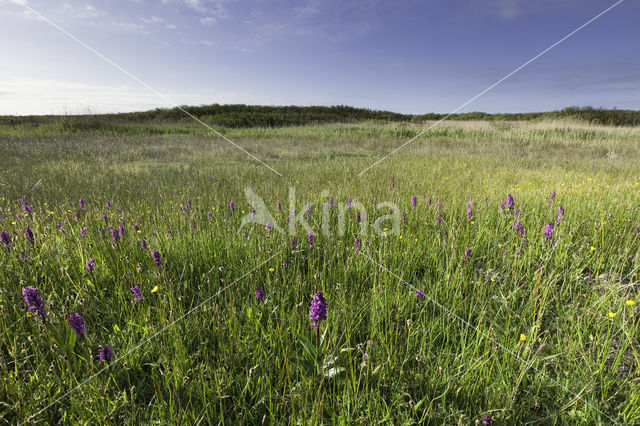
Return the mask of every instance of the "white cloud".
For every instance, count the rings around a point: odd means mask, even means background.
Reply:
[[[149,24],[163,23],[165,20],[162,18],[153,15],[149,18],[143,18],[142,21]]]
[[[161,107],[170,107],[174,106],[144,87],[127,85],[109,86],[51,80],[22,78],[0,78],[0,114],[6,115],[71,114],[104,113],[146,110]],[[248,93],[234,92],[216,92],[212,90],[202,90],[197,93],[165,92],[158,88],[167,98],[179,105],[196,105],[216,103],[239,103],[268,104],[273,103],[274,99],[257,96]]]
[[[165,25],[165,28],[172,30],[176,30],[177,29],[176,25],[172,24],[169,24]]]
[[[458,12],[467,16],[472,16],[478,19],[484,20],[495,17],[504,20],[512,20],[529,16],[547,16],[561,11],[574,9],[581,4],[581,0],[463,0],[459,5]]]
[[[131,32],[143,34],[151,34],[144,25],[130,22],[125,22],[111,21],[106,25],[112,28],[128,32]]]
[[[501,18],[506,19],[512,19],[516,18],[521,15],[522,11],[519,6],[518,2],[515,0],[501,0],[495,5]]]
[[[101,17],[106,15],[107,13],[101,10],[99,10],[90,5],[85,5],[80,7],[76,7],[68,3],[64,3],[61,9],[61,15],[65,17],[70,17],[74,19],[93,19]]]
[[[162,0],[162,4],[181,4],[201,14],[206,15],[211,15],[215,16],[220,17],[225,14],[223,4],[224,0]]]
[[[107,12],[100,10],[89,4],[77,5],[69,2],[65,2],[51,9],[49,3],[44,7],[40,4],[29,4],[24,0],[0,0],[0,5],[10,4],[16,6],[13,10],[4,8],[0,10],[0,14],[8,16],[32,20],[47,21],[43,16],[56,22],[66,23],[71,20],[87,21],[105,17]]]
[[[186,45],[201,46],[212,46],[216,44],[215,42],[208,40],[204,39],[198,40],[189,40],[182,38],[180,40],[181,43]]]
[[[209,25],[214,23],[219,19],[223,19],[228,17],[226,10],[223,4],[226,0],[162,0],[162,3],[166,5],[179,5],[192,10],[201,16],[200,22],[205,25]]]
[[[37,20],[44,21],[45,19],[40,16],[24,6],[28,6],[27,0],[0,0],[0,6],[14,6],[10,8],[6,8],[2,7],[0,10],[0,15],[2,15],[14,18],[19,18],[31,20]]]

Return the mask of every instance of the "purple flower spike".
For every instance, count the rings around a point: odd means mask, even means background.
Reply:
[[[508,194],[506,201],[507,207],[511,210],[515,207],[515,203],[514,198],[511,194]]]
[[[45,318],[50,314],[44,309],[45,304],[39,291],[31,286],[23,288],[22,292],[24,299],[29,311],[30,312],[37,315],[39,314],[41,317]],[[34,319],[36,320],[39,318],[35,315]]]
[[[307,237],[308,241],[310,246],[313,247],[314,240],[314,236],[313,231],[309,231]]]
[[[467,217],[470,222],[473,218],[473,211],[470,205],[468,205],[467,208]]]
[[[439,214],[435,221],[436,226],[439,226],[441,223],[442,219],[442,215],[440,214]]]
[[[471,255],[471,249],[469,248],[468,247],[465,251],[464,261],[465,260],[467,263],[470,259]]]
[[[264,292],[260,287],[256,287],[255,290],[255,296],[258,301],[263,301],[265,297],[265,293]]]
[[[424,298],[424,292],[418,289],[416,291],[416,297],[419,298]]]
[[[0,234],[0,240],[2,243],[5,249],[9,250],[11,243],[11,239],[9,235],[6,231],[2,231]]]
[[[112,240],[116,245],[119,243],[120,239],[120,234],[118,229],[114,228],[110,228],[110,232],[111,234]]]
[[[82,211],[83,210],[84,212],[85,208],[85,203],[83,198],[80,198],[79,201],[79,205]]]
[[[77,338],[81,338],[86,332],[86,330],[83,318],[79,314],[75,313],[74,313],[70,316],[69,321],[69,323],[71,327],[76,333]]]
[[[153,259],[157,266],[161,266],[161,255],[157,250],[153,250],[152,255]]]
[[[359,224],[361,221],[361,214],[359,211],[356,216],[356,220]]]
[[[361,241],[360,239],[356,237],[354,241],[354,247],[356,251],[360,251],[361,249]]]
[[[266,222],[266,231],[269,232],[270,232],[270,231],[272,228],[272,226],[270,222]]]
[[[553,191],[550,196],[549,200],[549,204],[551,204],[556,195],[556,193],[557,192]]]
[[[417,202],[417,198],[416,196],[412,196],[411,201],[412,207],[415,208],[416,208]]]
[[[235,205],[233,201],[229,201],[228,204],[229,211],[230,209],[232,213],[235,212]]]
[[[310,307],[309,319],[312,321],[312,326],[313,328],[317,327],[320,321],[326,320],[326,316],[327,304],[326,300],[323,296],[323,291],[318,291],[313,297]]]
[[[148,249],[148,245],[145,239],[142,239],[141,244],[141,248],[145,250]]]
[[[95,265],[95,258],[90,258],[86,266],[89,273],[92,273],[94,269]]]
[[[554,226],[553,222],[550,222],[546,224],[546,225],[543,232],[544,232],[544,239],[548,241],[552,240],[553,238],[553,232]]]
[[[277,211],[280,212],[282,211],[282,205],[280,200],[277,200]]]
[[[98,357],[100,361],[104,362],[108,362],[112,359],[113,355],[113,351],[111,347],[107,345],[106,345],[102,347],[101,347],[98,352]]]
[[[492,418],[491,414],[485,414],[484,416],[483,414],[483,419],[482,424],[488,425],[489,424],[494,424],[494,422],[492,419]]]
[[[143,296],[139,286],[135,285],[137,286],[132,287],[131,290],[134,296],[138,301],[142,302],[143,300]]]
[[[518,236],[522,237],[524,234],[524,226],[520,220],[516,221],[516,222],[514,226],[514,230],[515,230]]]
[[[31,246],[34,246],[34,234],[30,228],[28,226],[25,232],[25,235],[28,241]]]
[[[564,216],[565,213],[563,208],[562,206],[558,206],[557,219],[556,224],[559,225],[561,220]]]

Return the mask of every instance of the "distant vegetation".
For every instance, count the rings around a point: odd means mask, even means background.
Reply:
[[[417,123],[442,119],[464,121],[480,120],[491,121],[523,121],[569,119],[581,120],[593,124],[616,126],[640,126],[640,111],[596,108],[588,107],[570,107],[559,111],[505,114],[493,114],[478,112],[451,115],[436,113],[413,115],[344,106],[264,106],[211,104],[202,106],[183,106],[182,108],[194,116],[213,126],[229,128],[265,128],[337,123],[356,123],[365,121],[386,122],[410,122]],[[120,125],[145,123],[168,124],[185,123],[191,120],[179,107],[138,112],[96,115],[52,116],[0,116],[0,125],[9,126],[38,127],[44,125],[53,125],[66,132],[74,133],[79,132],[113,130]]]

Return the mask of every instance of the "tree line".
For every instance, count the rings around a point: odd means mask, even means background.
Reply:
[[[9,125],[38,125],[48,123],[59,123],[88,130],[92,128],[98,129],[109,124],[144,123],[186,123],[192,120],[184,111],[211,125],[230,128],[265,127],[279,127],[337,123],[355,123],[368,121],[383,122],[419,122],[445,119],[449,120],[524,121],[555,119],[577,119],[593,124],[617,126],[640,126],[640,111],[573,106],[560,110],[544,112],[512,113],[495,113],[475,112],[452,114],[437,113],[415,114],[406,114],[340,105],[336,106],[261,106],[237,104],[231,105],[212,104],[197,106],[185,106],[173,108],[160,108],[146,111],[110,114],[59,116],[0,116],[0,124]]]

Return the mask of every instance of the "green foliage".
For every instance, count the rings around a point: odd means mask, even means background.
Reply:
[[[640,126],[640,111],[582,107],[570,107],[559,111],[524,113],[502,113],[492,114],[480,112],[460,113],[456,114],[432,113],[412,115],[344,106],[274,106],[228,105],[213,104],[198,106],[183,106],[179,108],[163,108],[148,111],[102,115],[49,116],[0,116],[0,126],[32,130],[42,128],[42,133],[58,133],[74,135],[87,134],[119,134],[127,136],[138,135],[182,134],[189,133],[194,121],[184,111],[216,128],[267,128],[345,123],[357,123],[368,121],[375,123],[421,123],[446,119],[450,121],[490,121],[494,122],[555,120],[574,119],[597,125],[618,126]],[[198,126],[196,131],[203,130]]]
[[[410,121],[344,123],[303,127],[224,129],[227,136],[283,174],[282,179],[228,143],[191,124],[98,121],[88,117],[87,123],[7,119],[0,129],[0,227],[13,239],[8,250],[0,245],[0,423],[163,424],[472,424],[489,411],[500,424],[544,423],[573,424],[640,423],[638,293],[640,278],[640,183],[637,176],[640,129],[608,127],[570,121],[495,121],[442,123],[358,178],[358,173],[421,131],[422,126]],[[298,211],[311,204],[308,221],[315,231],[314,247],[308,246],[304,229],[289,237],[256,225],[240,227],[251,206],[243,199],[246,187],[263,197],[279,225],[286,229],[289,187],[295,185]],[[323,205],[333,196],[338,205],[360,200],[370,215],[361,253],[353,247],[360,228],[353,209],[348,212],[344,234],[338,233],[338,207],[328,210],[329,234],[322,233]],[[398,235],[378,236],[371,229],[381,201],[394,201],[406,216]],[[32,285],[41,291],[52,317],[42,322],[27,316],[21,289]],[[320,339],[309,323],[309,302],[317,290],[323,291],[328,303],[327,320],[320,323]],[[72,311],[82,314],[88,332],[78,340],[67,322]],[[566,212],[554,229],[555,246],[544,240],[543,227],[556,219],[559,204]],[[112,345],[115,357],[108,365],[97,360],[98,347]],[[510,192],[515,198],[516,209],[502,211],[499,206]],[[108,229],[123,224],[126,230],[116,245]],[[261,303],[253,297],[256,285],[264,289],[267,298]],[[27,226],[35,232],[34,247],[22,235]],[[523,238],[513,230],[516,219],[526,226]],[[130,290],[137,284],[145,299],[137,302]],[[150,250],[162,253],[162,267],[155,265]],[[21,203],[25,198],[34,214],[26,217]],[[93,273],[86,271],[88,258],[97,259]],[[473,222],[466,217],[467,204],[474,206]],[[281,199],[284,212],[275,212],[276,201]],[[143,237],[151,250],[141,249]],[[416,298],[416,288],[427,296]]]

